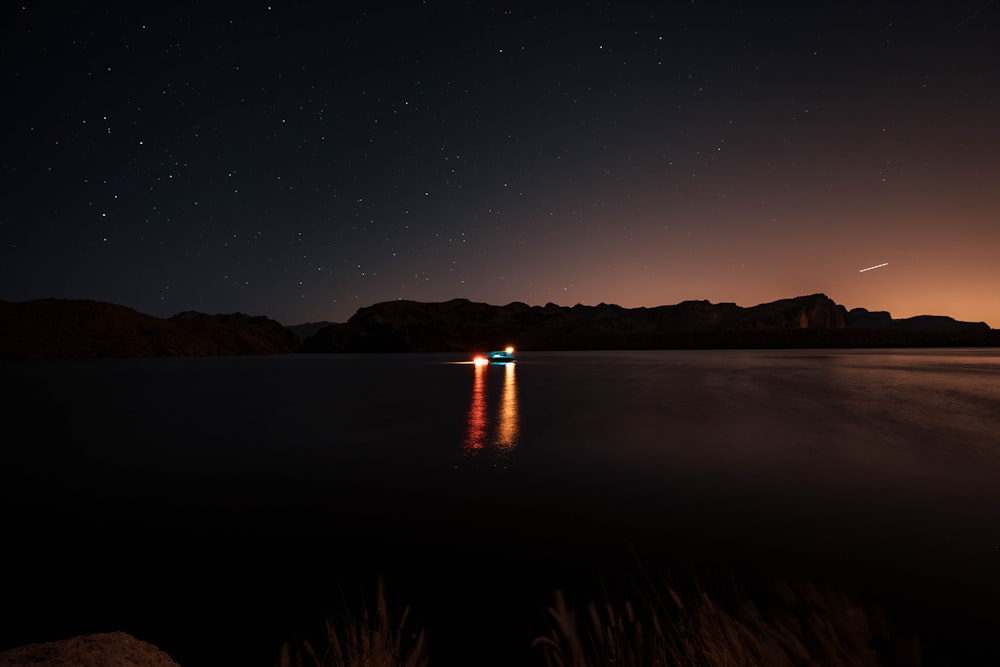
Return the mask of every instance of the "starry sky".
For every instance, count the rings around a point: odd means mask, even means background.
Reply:
[[[843,306],[889,311],[897,318],[931,313],[1000,326],[1000,4],[989,1],[823,2],[595,2],[197,3],[20,3],[2,11],[0,298],[13,301],[49,297],[107,300],[162,318],[184,311],[265,315],[286,324],[347,320],[358,308],[389,300],[442,301],[458,297],[494,304],[660,306],[697,298],[746,306],[822,291]]]

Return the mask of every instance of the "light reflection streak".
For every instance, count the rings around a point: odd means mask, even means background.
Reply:
[[[465,444],[466,453],[474,456],[485,447],[487,422],[486,389],[486,365],[476,363],[474,367],[474,380],[471,403],[468,414],[467,425],[467,434]]]
[[[505,374],[497,430],[496,447],[499,453],[507,455],[516,447],[519,431],[518,397],[515,371],[516,367],[515,362],[504,365]]]
[[[471,401],[467,417],[467,425],[464,451],[467,456],[476,456],[485,449],[492,447],[499,459],[508,459],[517,447],[519,435],[519,404],[516,377],[516,363],[502,364],[504,375],[499,403],[491,438],[490,427],[491,422],[487,397],[487,382],[490,369],[497,369],[499,365],[483,364],[474,364],[474,376]]]

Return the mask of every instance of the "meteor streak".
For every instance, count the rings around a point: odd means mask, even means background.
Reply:
[[[884,263],[862,269],[858,272],[864,272],[883,267],[888,265],[888,262]]]

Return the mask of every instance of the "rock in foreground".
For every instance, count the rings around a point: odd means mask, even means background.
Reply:
[[[0,667],[180,667],[166,653],[151,644],[139,640],[124,632],[112,632],[85,635],[59,641],[32,644],[6,651],[0,653]]]

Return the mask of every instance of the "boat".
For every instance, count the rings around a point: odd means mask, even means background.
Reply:
[[[514,347],[508,346],[503,350],[489,351],[486,356],[486,361],[489,363],[503,364],[504,363],[512,363],[516,361],[514,354]]]

